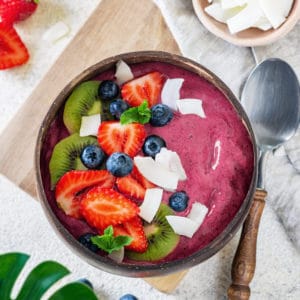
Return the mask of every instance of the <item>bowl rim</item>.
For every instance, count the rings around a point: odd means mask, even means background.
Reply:
[[[275,29],[271,29],[267,31],[262,31],[258,29],[252,28],[248,29],[237,34],[231,34],[227,28],[227,30],[223,30],[219,28],[221,24],[225,26],[227,25],[219,22],[207,14],[202,8],[200,4],[200,0],[192,0],[194,10],[196,15],[203,25],[212,33],[218,37],[237,46],[250,47],[267,45],[272,43],[283,37],[290,32],[300,19],[300,0],[294,0],[290,13],[286,20],[279,28]],[[248,30],[259,33],[257,37],[251,38],[243,37],[243,32]],[[207,6],[211,4],[207,2]]]
[[[86,69],[68,83],[55,99],[48,111],[40,127],[36,142],[34,159],[37,191],[44,212],[48,220],[58,235],[72,251],[92,265],[104,271],[118,275],[130,277],[146,277],[166,275],[175,272],[192,267],[204,261],[215,254],[229,242],[240,227],[248,214],[253,198],[256,186],[257,176],[257,146],[255,136],[249,120],[239,101],[223,81],[210,71],[200,64],[182,56],[160,51],[140,51],[125,53],[110,57],[103,60]],[[214,240],[199,251],[189,256],[182,259],[150,265],[137,265],[126,263],[119,264],[105,257],[95,254],[87,249],[77,241],[61,223],[58,218],[52,210],[48,201],[44,190],[40,167],[41,151],[46,132],[59,109],[75,86],[82,82],[93,78],[98,74],[115,66],[116,62],[121,59],[130,64],[142,62],[151,62],[155,61],[169,63],[195,73],[204,78],[220,90],[234,107],[248,131],[253,147],[254,158],[252,179],[246,196],[241,206],[235,216],[223,231]]]

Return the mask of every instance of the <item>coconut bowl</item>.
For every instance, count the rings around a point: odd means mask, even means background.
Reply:
[[[131,277],[141,277],[160,276],[186,269],[201,263],[215,254],[229,242],[243,223],[249,211],[255,189],[257,177],[257,154],[255,137],[247,116],[239,102],[229,88],[214,74],[201,65],[189,59],[179,56],[163,52],[148,51],[144,52],[135,52],[122,54],[105,59],[83,71],[66,86],[54,100],[40,127],[35,150],[35,163],[37,186],[39,198],[46,216],[53,229],[67,246],[77,255],[95,267],[111,273]],[[82,82],[93,79],[102,73],[113,68],[119,60],[124,60],[128,65],[149,62],[160,62],[169,64],[175,66],[199,76],[211,84],[215,90],[216,88],[223,94],[233,107],[247,131],[252,144],[253,166],[250,183],[246,195],[234,216],[224,230],[212,241],[198,251],[179,259],[148,264],[137,263],[117,263],[105,256],[99,255],[92,252],[79,243],[64,225],[53,208],[54,204],[49,202],[49,195],[54,192],[49,190],[49,185],[45,182],[50,179],[47,173],[47,158],[45,155],[45,143],[47,143],[46,136],[49,140],[49,131],[63,107],[67,98],[75,87]]]

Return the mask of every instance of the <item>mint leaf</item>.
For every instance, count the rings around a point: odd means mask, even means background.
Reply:
[[[107,235],[112,236],[113,234],[113,227],[112,226],[108,226],[104,231],[104,235]]]
[[[137,123],[145,124],[148,123],[151,117],[151,111],[148,107],[148,103],[145,99],[142,104],[141,103],[138,107],[134,107],[130,108],[121,114],[120,121],[122,125],[128,124],[136,122]]]
[[[114,227],[110,226],[104,230],[104,234],[100,236],[100,235],[92,237],[91,239],[92,243],[96,245],[99,248],[109,253],[109,254],[120,249],[124,246],[128,245],[132,242],[132,238],[128,236],[120,236],[114,237],[113,234],[113,228]]]

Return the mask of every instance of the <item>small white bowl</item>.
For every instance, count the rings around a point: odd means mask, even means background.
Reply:
[[[292,29],[300,19],[300,0],[294,0],[294,2],[289,15],[286,20],[279,28],[275,29],[271,29],[267,31],[263,31],[255,28],[251,28],[240,32],[236,34],[232,34],[230,33],[226,24],[219,22],[207,14],[204,10],[210,3],[206,0],[193,0],[193,4],[195,12],[199,19],[202,23],[210,32],[219,37],[235,45],[249,47],[266,45],[274,42],[281,38],[291,31]]]

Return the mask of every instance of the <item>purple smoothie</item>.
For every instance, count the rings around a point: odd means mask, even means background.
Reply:
[[[201,99],[206,118],[201,118],[195,115],[182,115],[176,112],[173,119],[168,125],[161,127],[154,127],[146,125],[147,134],[156,134],[162,137],[167,143],[167,148],[178,153],[187,175],[187,180],[180,181],[177,190],[185,190],[190,198],[188,208],[178,215],[187,216],[194,202],[199,202],[208,207],[208,213],[203,223],[192,239],[181,236],[178,248],[162,261],[169,261],[182,258],[199,250],[204,247],[222,233],[238,211],[246,196],[253,176],[254,162],[253,146],[248,132],[246,128],[234,107],[220,91],[210,83],[198,75],[170,64],[157,62],[151,63],[142,63],[130,65],[135,77],[154,71],[162,72],[167,78],[183,78],[184,82],[180,92],[181,98],[192,98]],[[88,226],[85,221],[66,216],[57,206],[54,194],[50,187],[49,163],[54,146],[60,140],[69,135],[62,121],[63,107],[62,107],[46,136],[41,155],[41,171],[45,192],[50,205],[59,220],[76,239],[81,235],[87,232],[97,232]],[[95,80],[113,79],[114,69],[100,74]],[[217,141],[220,145],[220,152],[218,164],[215,146]],[[167,204],[170,193],[164,192],[163,201]]]

